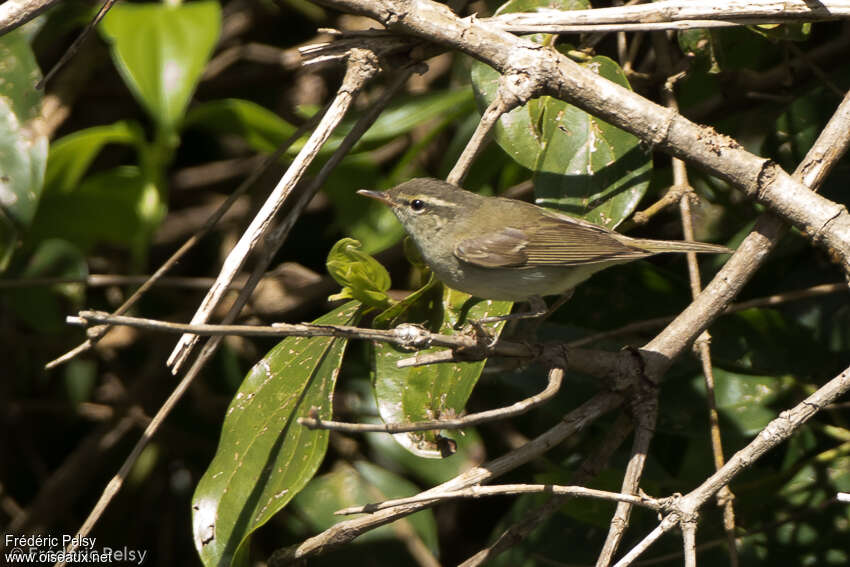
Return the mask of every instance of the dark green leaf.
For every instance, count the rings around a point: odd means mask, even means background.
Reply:
[[[32,328],[44,333],[57,333],[67,329],[64,318],[69,311],[74,311],[82,305],[85,297],[85,285],[81,283],[67,283],[48,286],[28,286],[4,290],[0,293],[8,302],[8,306],[23,321]],[[25,265],[15,276],[22,279],[48,277],[75,278],[83,279],[89,274],[85,258],[77,247],[62,239],[49,239],[40,243],[29,256]]]
[[[45,194],[33,225],[30,236],[34,241],[54,237],[71,241],[86,250],[99,243],[108,243],[127,247],[134,251],[138,259],[144,257],[151,234],[165,215],[165,205],[157,188],[145,178],[140,169],[134,166],[124,166],[93,175],[68,192]]]
[[[411,357],[415,354],[386,343],[374,345],[374,386],[380,417],[387,423],[412,422],[459,416],[465,407],[467,400],[483,369],[485,361],[435,364],[415,367],[399,368],[395,365],[399,360]],[[444,287],[442,301],[431,326],[437,328],[442,334],[456,334],[460,326],[468,320],[509,313],[512,302],[473,299],[469,295]],[[412,432],[393,436],[401,445],[417,455],[430,458],[442,457],[434,432]],[[484,325],[490,334],[497,337],[505,323],[501,322]],[[433,348],[421,352],[425,354],[441,349]],[[410,321],[411,322],[424,323],[424,319]]]
[[[297,423],[296,419],[315,413],[319,418],[331,419],[331,397],[347,340],[327,337],[290,337],[278,344],[249,372],[227,411],[216,455],[196,488],[192,506],[195,544],[204,565],[228,565],[245,560],[247,552],[246,542],[251,533],[266,522],[301,490],[315,473],[326,452],[328,432],[324,430],[311,431]],[[316,320],[317,324],[355,324],[360,315],[359,302],[349,302]]]
[[[45,178],[45,192],[67,193],[76,189],[86,171],[103,147],[109,144],[120,144],[140,147],[145,143],[144,134],[140,125],[134,122],[120,121],[113,124],[82,129],[57,140],[50,147]]]
[[[238,99],[220,99],[195,105],[187,112],[185,125],[200,128],[221,134],[234,134],[240,136],[253,148],[262,152],[272,152],[286,140],[295,133],[296,127],[290,124],[271,111],[251,101]]]
[[[765,141],[763,151],[774,157],[782,167],[791,170],[803,159],[831,115],[837,100],[836,96],[831,92],[821,87],[813,90],[795,99],[781,115],[775,120],[775,128]]]
[[[730,372],[716,367],[714,371],[715,383],[715,393],[717,408],[722,417],[734,424],[740,433],[745,436],[755,435],[775,417],[777,412],[769,406],[791,385],[790,381],[770,376],[761,376]],[[693,386],[700,392],[705,392],[703,375],[693,379]]]
[[[416,126],[430,120],[462,115],[473,110],[473,93],[467,89],[454,90],[426,94],[395,100],[380,116],[361,138],[358,144],[372,144],[393,139],[412,130]],[[344,122],[335,134],[323,148],[323,152],[332,152],[338,147],[344,137],[353,126],[354,120]]]
[[[19,29],[0,37],[0,59],[3,63],[0,73],[0,149],[0,207],[0,273],[5,269],[19,236],[19,231],[28,227],[34,216],[42,191],[48,144],[48,140],[40,123],[41,93],[34,88],[42,76],[24,31]]]
[[[341,292],[334,297],[334,299],[354,298],[369,306],[385,310],[391,303],[386,293],[391,283],[389,274],[383,266],[370,255],[360,251],[361,245],[356,239],[344,238],[337,242],[330,251],[326,265],[329,273],[343,288]]]
[[[343,508],[410,496],[420,492],[416,486],[396,474],[364,461],[354,462],[354,467],[343,465],[332,472],[313,479],[293,500],[293,505],[316,531],[321,531],[349,518],[333,514]],[[437,539],[436,524],[432,511],[425,511],[406,517],[403,521],[409,521],[422,541],[433,551],[437,551]],[[383,539],[397,539],[397,533],[391,526],[385,526],[366,533],[356,541],[363,543]]]
[[[404,468],[406,473],[413,476],[428,486],[434,486],[445,482],[476,465],[480,464],[485,454],[485,448],[481,438],[475,429],[467,429],[457,440],[457,452],[449,457],[437,460],[430,459],[425,461],[406,450],[393,440],[392,435],[384,433],[366,433],[366,439],[375,452],[383,458]]]
[[[183,115],[208,60],[218,39],[221,23],[220,5],[217,1],[201,0],[185,4],[159,3],[133,4],[119,3],[108,12],[99,28],[110,43],[113,60],[127,85],[141,104],[165,132],[173,133],[179,128]]]
[[[711,30],[707,29],[692,29],[688,30],[683,30],[678,32],[678,40],[679,46],[683,53],[689,58],[693,59],[695,63],[694,70],[703,70],[710,74],[715,74],[720,73],[721,69],[715,49],[714,41]]]

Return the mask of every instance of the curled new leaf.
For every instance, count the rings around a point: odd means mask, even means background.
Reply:
[[[349,238],[344,238],[337,242],[331,250],[326,264],[329,273],[343,288],[341,292],[335,295],[332,299],[354,298],[368,306],[380,309],[386,309],[390,304],[390,300],[386,292],[389,288],[391,283],[390,277],[386,269],[372,256],[363,252],[359,241]]]

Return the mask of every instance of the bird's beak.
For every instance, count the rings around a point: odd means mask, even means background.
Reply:
[[[359,194],[382,202],[390,206],[393,206],[393,201],[388,197],[386,193],[382,192],[363,189],[361,189],[356,192]]]

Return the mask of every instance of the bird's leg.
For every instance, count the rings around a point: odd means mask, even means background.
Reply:
[[[524,319],[531,319],[540,317],[549,314],[546,304],[542,297],[534,295],[528,298],[529,311],[498,316],[486,317],[477,320],[475,323],[479,324],[491,323]]]
[[[542,314],[529,324],[529,328],[527,332],[529,337],[535,337],[541,324],[568,301],[573,296],[574,288],[566,291]]]

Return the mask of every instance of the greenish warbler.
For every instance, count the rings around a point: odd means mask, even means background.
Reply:
[[[707,243],[642,239],[628,237],[603,227],[525,202],[505,198],[481,196],[436,179],[421,178],[408,181],[384,192],[360,190],[359,194],[384,202],[391,208],[416,245],[426,263],[440,280],[451,287],[478,297],[497,300],[526,301],[539,297],[567,292],[596,272],[611,266],[665,252],[731,253],[727,247]]]

